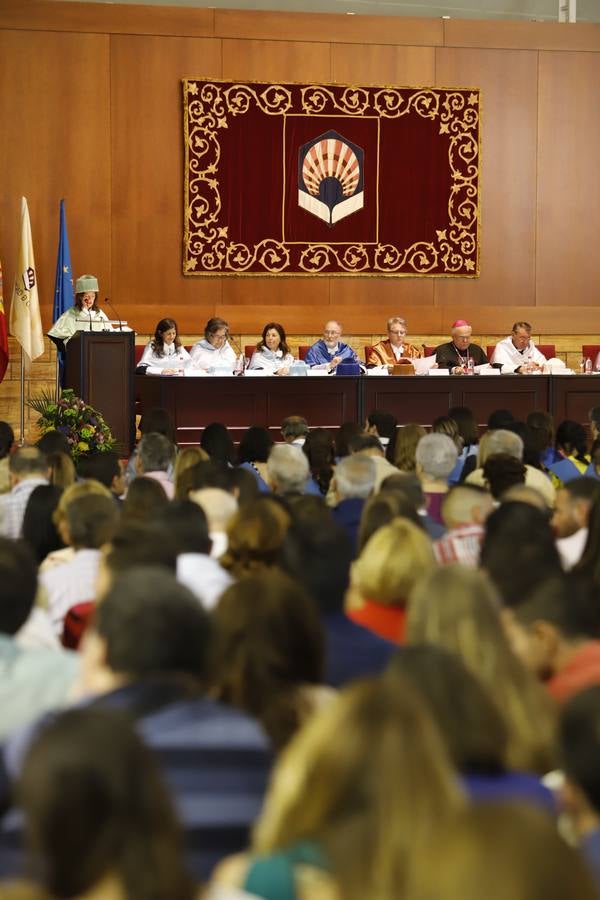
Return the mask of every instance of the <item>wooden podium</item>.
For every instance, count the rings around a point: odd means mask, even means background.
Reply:
[[[101,412],[119,445],[119,451],[128,454],[133,446],[135,437],[133,372],[134,374],[134,332],[114,330],[109,332],[77,331],[66,345],[64,386],[72,389],[78,396]]]

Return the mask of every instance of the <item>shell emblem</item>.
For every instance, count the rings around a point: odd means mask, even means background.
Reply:
[[[299,148],[298,167],[299,171],[298,202],[301,207],[326,222],[330,227],[350,214],[364,207],[364,151],[334,131],[329,131]]]

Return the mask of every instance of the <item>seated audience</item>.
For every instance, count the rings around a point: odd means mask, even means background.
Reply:
[[[281,496],[296,495],[308,492],[309,484],[309,467],[308,460],[301,447],[288,443],[273,445],[267,463],[267,481],[272,492]]]
[[[177,499],[187,499],[192,492],[210,488],[216,488],[231,493],[232,485],[232,479],[231,474],[233,470],[224,464],[216,461],[201,459],[197,462],[193,462],[188,466],[184,465],[183,470],[179,472],[177,488]],[[199,448],[185,448],[188,450],[192,449],[204,453]]]
[[[188,479],[185,475],[190,468],[194,467],[197,463],[209,461],[209,454],[200,447],[193,446],[189,446],[181,449],[178,453],[175,461],[173,477],[174,485],[174,499],[179,500],[186,500],[191,486]]]
[[[489,454],[483,466],[483,479],[493,498],[497,501],[512,487],[518,485],[525,485],[526,467],[521,461],[508,454]]]
[[[122,496],[125,490],[125,477],[122,465],[117,452],[113,451],[98,453],[89,453],[79,458],[77,465],[77,474],[80,479],[94,479],[109,489],[113,496],[118,499]]]
[[[150,409],[142,414],[139,424],[139,432],[142,437],[146,434],[155,433],[162,434],[176,447],[175,429],[169,413],[166,409],[160,407],[150,408]],[[125,478],[127,487],[138,474],[136,464],[137,460],[138,446],[133,449],[128,461],[125,472]],[[172,467],[167,474],[172,475]]]
[[[141,567],[161,567],[175,576],[178,552],[176,540],[159,517],[150,522],[136,522],[120,524],[109,546],[101,557],[96,585],[96,598],[99,603],[119,576]]]
[[[25,512],[22,529],[22,536],[25,543],[27,543],[34,556],[37,565],[39,566],[49,553],[59,550],[65,546],[54,521],[53,516],[62,494],[62,489],[50,484],[41,484],[31,492]]]
[[[555,718],[552,706],[544,692],[514,653],[504,631],[498,594],[483,573],[460,566],[445,566],[434,571],[418,585],[412,595],[408,612],[407,635],[409,644],[431,643],[456,653],[489,692],[508,725],[509,735],[507,762],[511,769],[544,774],[553,768]]]
[[[289,374],[290,368],[294,362],[294,358],[289,349],[285,331],[282,325],[276,322],[270,322],[264,326],[261,339],[258,343],[249,364],[249,369],[260,369],[270,374],[283,376]]]
[[[480,453],[485,450],[485,458],[479,460],[478,467],[467,478],[465,482],[484,486],[483,464],[486,458],[492,455],[500,453],[510,455],[522,462],[524,447],[522,438],[511,431],[502,428],[493,430],[490,434],[485,436],[485,444],[483,438],[480,447]],[[555,496],[555,490],[549,478],[540,470],[526,464],[525,484],[538,490],[545,498],[549,507],[554,506]]]
[[[238,503],[235,497],[229,492],[219,488],[205,488],[198,490],[190,492],[189,499],[201,507],[207,519],[210,540],[212,544],[210,554],[214,559],[220,559],[227,549],[228,543],[228,530],[231,523],[238,511]]]
[[[382,482],[385,478],[391,475],[396,474],[397,470],[386,458],[384,449],[379,439],[373,434],[364,434],[353,437],[349,442],[349,446],[351,453],[369,457],[374,462],[376,474],[374,489],[375,493],[379,490]]]
[[[374,435],[379,441],[384,450],[386,459],[392,464],[394,460],[395,447],[397,428],[397,418],[390,413],[377,409],[370,412],[367,417],[365,425],[365,433]]]
[[[190,352],[190,368],[199,369],[209,373],[221,369],[233,371],[236,366],[237,360],[236,352],[228,341],[229,333],[229,325],[225,320],[219,317],[212,317],[207,321],[204,331],[204,337],[193,346]]]
[[[51,517],[64,547],[51,551],[39,566],[39,573],[41,574],[55,565],[60,565],[73,559],[75,552],[72,546],[68,546],[67,515],[66,511],[69,504],[75,499],[92,494],[96,494],[110,498],[111,494],[108,488],[96,480],[91,479],[77,482],[64,490],[60,496],[55,510]]]
[[[525,663],[544,683],[549,693],[558,703],[562,703],[585,688],[600,683],[600,606],[597,587],[587,578],[570,573],[547,580],[528,598],[512,607],[512,618],[510,632],[514,647]]]
[[[600,483],[593,479],[586,477],[579,477],[568,482],[557,491],[555,506],[551,522],[556,536],[556,543],[563,567],[568,570],[574,567],[580,560],[587,544],[589,532],[588,527],[592,507],[600,501]]]
[[[569,420],[564,420],[559,425],[556,431],[555,448],[561,459],[557,462],[553,463],[548,466],[549,471],[557,484],[565,484],[573,479],[584,475],[590,464],[590,458],[587,452],[587,439],[584,427],[580,423]]]
[[[25,543],[0,537],[0,579],[2,600],[0,608],[0,737],[3,741],[12,731],[30,722],[42,712],[66,705],[78,673],[79,659],[76,655],[59,649],[25,648],[14,639],[32,613],[37,587],[36,563]]]
[[[207,518],[201,506],[189,500],[169,502],[158,517],[159,522],[169,533],[177,551],[177,563],[176,572],[178,581],[186,586],[201,602],[205,609],[213,609],[221,595],[232,583],[232,578],[215,559],[210,556],[212,542],[209,536]]]
[[[325,636],[325,677],[328,684],[338,687],[356,678],[381,673],[394,649],[393,644],[350,620],[345,613],[345,597],[349,582],[350,565],[355,552],[345,530],[329,518],[303,520],[297,513],[285,538],[282,550],[282,567],[309,592],[319,612]]]
[[[414,472],[416,467],[416,449],[420,439],[427,434],[426,429],[421,425],[414,423],[399,426],[397,430],[393,463],[400,471],[407,472]]]
[[[260,573],[277,565],[279,560],[282,546],[290,521],[290,515],[281,503],[272,498],[262,497],[236,512],[231,519],[227,528],[228,546],[220,561],[221,565],[235,578]]]
[[[442,537],[446,530],[443,524],[434,520],[427,511],[425,496],[419,479],[416,472],[399,471],[385,478],[381,485],[380,494],[389,491],[403,493],[416,510],[422,525],[432,540]]]
[[[335,444],[330,432],[324,428],[315,428],[308,433],[302,447],[303,451],[308,459],[313,489],[316,487],[321,495],[325,496],[329,489],[335,466]]]
[[[398,517],[406,518],[421,529],[426,530],[423,522],[413,503],[402,490],[385,489],[372,496],[366,501],[362,512],[358,536],[358,551],[361,552],[372,535],[382,527],[388,524]]]
[[[522,503],[529,504],[533,506],[543,513],[546,518],[551,514],[545,499],[539,491],[523,483],[521,484],[513,485],[506,490],[502,495],[500,499],[501,503]]]
[[[435,563],[431,542],[421,527],[406,519],[398,518],[376,531],[367,542],[351,569],[351,585],[348,598],[347,613],[354,622],[368,628],[381,637],[396,643],[403,643],[407,612],[413,592],[419,581],[433,569]]]
[[[145,368],[145,373],[152,375],[182,375],[184,370],[190,360],[190,354],[182,345],[179,337],[177,324],[173,318],[164,318],[157,323],[153,338],[149,341],[144,350],[138,366]]]
[[[391,898],[403,896],[416,850],[435,828],[445,829],[451,814],[463,804],[459,789],[439,735],[411,684],[395,686],[394,690],[376,681],[366,681],[350,688],[313,718],[292,741],[279,760],[261,814],[255,828],[250,853],[225,862],[215,872],[216,885],[240,888],[254,896],[272,900],[295,896],[361,898]]]
[[[342,341],[342,327],[339,322],[333,320],[327,322],[324,326],[323,337],[310,347],[305,359],[306,364],[312,367],[324,368],[329,372],[334,371],[340,362],[350,362],[360,364],[357,355],[353,349]]]
[[[441,564],[457,563],[477,568],[484,534],[484,523],[494,507],[489,493],[483,489],[473,485],[462,484],[452,487],[444,497],[441,508],[441,517],[447,529],[446,534],[434,541],[433,548],[437,562]]]
[[[281,750],[300,726],[321,705],[333,697],[333,691],[323,686],[324,649],[322,629],[317,612],[304,588],[288,576],[275,570],[245,577],[224,592],[212,614],[214,637],[212,645],[212,691],[217,699],[249,714],[260,722],[276,750]]]
[[[406,900],[479,900],[484,895],[492,893],[495,900],[543,900],[570,897],[580,900],[593,900],[596,894],[592,879],[578,853],[560,836],[552,819],[542,811],[515,803],[472,804],[453,819],[448,828],[437,830],[432,839],[422,843],[413,867],[413,881],[405,895]]]
[[[122,521],[126,523],[148,521],[161,512],[168,504],[169,500],[162,484],[154,478],[139,475],[131,484],[122,505]]]
[[[485,521],[485,533],[480,556],[480,565],[487,573],[500,593],[503,603],[509,607],[521,601],[537,588],[540,579],[560,574],[562,569],[547,511],[544,512],[530,503],[522,502],[503,502],[501,506],[492,512]],[[518,571],[514,570],[518,560]]]
[[[117,528],[119,516],[118,510],[112,499],[101,495],[90,494],[71,501],[66,509],[65,535],[66,541],[75,551],[71,560],[52,567],[40,575],[40,586],[43,591],[53,626],[57,635],[62,634],[63,622],[68,611],[77,604],[96,600],[96,583],[102,547],[111,541]]]
[[[548,413],[543,411],[533,411],[527,416],[526,423],[531,429],[538,456],[543,470],[546,471],[550,465],[558,461],[562,458],[554,447],[555,436],[554,423],[552,416]]]
[[[388,667],[386,678],[392,686],[399,679],[402,684],[407,678],[422,698],[445,742],[451,760],[462,777],[463,784],[469,796],[476,801],[511,800],[535,804],[551,811],[554,807],[553,796],[537,777],[511,768],[509,761],[509,724],[501,709],[495,703],[489,687],[483,685],[467,667],[458,655],[440,646],[422,644],[403,648],[395,654]]]
[[[249,471],[241,467],[234,467],[228,471],[229,479],[229,489],[232,495],[237,501],[240,508],[257,499],[260,494],[258,484],[254,475]]]
[[[335,502],[332,511],[333,517],[336,522],[344,527],[351,540],[354,547],[356,547],[361,514],[365,501],[373,491],[376,477],[376,468],[373,460],[360,454],[355,454],[344,458],[337,464],[330,488],[334,496]]]
[[[515,420],[511,411],[503,408],[492,411],[488,417],[487,426],[487,431],[493,431],[508,428]]]
[[[74,463],[70,455],[62,452],[47,454],[46,458],[48,469],[48,479],[49,483],[63,489],[74,483],[76,479],[76,472]]]
[[[10,490],[9,468],[9,457],[14,445],[14,433],[10,424],[4,421],[0,421],[0,494],[4,494]]]
[[[219,422],[213,422],[204,427],[200,441],[200,447],[212,461],[218,462],[227,466],[231,466],[235,465],[237,458],[236,449],[232,437],[225,425]]]
[[[455,420],[447,414],[436,418],[433,422],[431,428],[431,433],[438,434],[444,434],[451,438],[456,447],[458,454],[462,453],[463,445],[458,426]]]
[[[600,685],[595,685],[579,693],[565,704],[561,711],[559,726],[559,747],[561,766],[565,780],[560,789],[560,798],[570,826],[574,833],[577,843],[593,873],[597,888],[600,884],[600,785],[598,777],[598,760],[600,756]]]
[[[500,365],[503,374],[529,374],[542,370],[546,362],[546,358],[535,345],[531,337],[532,326],[527,322],[521,321],[513,324],[511,334],[496,345],[492,356],[491,363]]]
[[[487,364],[487,358],[485,352],[478,345],[471,343],[472,327],[467,321],[460,319],[454,322],[451,329],[451,341],[436,348],[436,363],[438,367],[448,369],[450,374],[464,374],[470,361],[475,366]]]
[[[27,754],[17,789],[18,800],[25,817],[30,869],[41,876],[43,886],[52,897],[110,896],[148,900],[158,897],[170,897],[174,900],[194,900],[196,889],[184,863],[182,840],[174,809],[155,758],[143,744],[124,715],[116,710],[100,709],[79,709],[66,712],[51,720],[40,731]]]
[[[406,320],[397,316],[388,319],[387,326],[387,339],[381,341],[370,347],[367,353],[367,366],[378,366],[382,365],[391,368],[403,359],[419,358],[423,356],[423,351],[406,341],[407,333],[407,325]]]
[[[470,408],[462,406],[456,406],[449,409],[448,416],[454,420],[457,426],[462,445],[456,465],[448,480],[450,485],[464,481],[467,475],[475,468],[479,438],[478,429],[474,414]]]
[[[335,463],[347,456],[350,455],[349,442],[353,437],[364,433],[363,427],[356,422],[344,422],[337,430],[334,434],[335,452]]]
[[[300,416],[289,416],[284,419],[281,426],[281,435],[286,443],[294,444],[303,448],[306,439],[310,433],[307,420]]]
[[[418,443],[416,453],[416,471],[421,483],[427,506],[427,511],[434,521],[442,523],[441,512],[442,499],[448,490],[448,477],[456,464],[458,453],[455,443],[446,434],[430,434],[424,436]]]
[[[136,468],[138,474],[156,480],[163,488],[167,497],[172,500],[174,496],[174,486],[171,474],[176,450],[175,446],[166,436],[156,433],[143,434],[137,449]]]
[[[53,429],[44,433],[34,445],[47,457],[55,453],[63,453],[70,456],[71,450],[71,446],[67,437],[64,433],[55,429]]]
[[[267,461],[274,442],[268,430],[261,426],[250,426],[242,437],[238,449],[238,462],[241,467],[249,470],[256,478],[261,493],[269,493],[267,478]]]
[[[37,486],[48,483],[48,467],[45,455],[37,447],[21,447],[11,454],[9,458],[9,475],[11,490],[7,493],[0,495],[0,535],[16,539],[20,537],[24,515],[30,495]]]

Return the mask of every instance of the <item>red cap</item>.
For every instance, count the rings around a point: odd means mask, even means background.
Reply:
[[[460,327],[471,327],[469,322],[463,319],[460,319],[455,321],[452,325],[452,329]]]

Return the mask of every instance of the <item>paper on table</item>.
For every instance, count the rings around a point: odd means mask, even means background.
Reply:
[[[387,366],[381,365],[382,366],[377,366],[370,368],[365,371],[368,376],[376,376],[374,377],[386,376],[389,374]]]
[[[434,353],[433,355],[427,357],[411,359],[416,375],[424,375],[429,373],[436,363],[436,357]],[[448,374],[446,370],[446,374]]]
[[[501,374],[499,369],[492,367],[488,362],[479,366],[475,366],[474,370],[475,374],[488,376],[489,375],[499,375]]]

